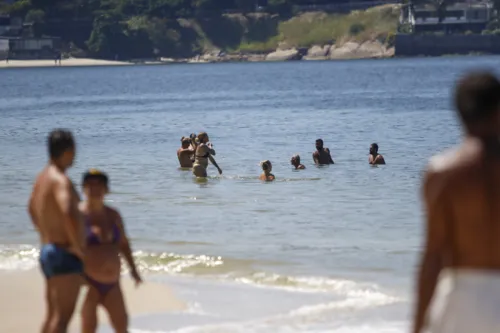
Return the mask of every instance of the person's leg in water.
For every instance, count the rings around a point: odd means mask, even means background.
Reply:
[[[43,246],[40,255],[40,260],[43,272],[47,280],[46,286],[47,306],[48,307],[47,316],[43,325],[42,333],[66,333],[70,321],[74,312],[80,289],[82,280],[83,265],[80,259],[62,248],[50,244]]]

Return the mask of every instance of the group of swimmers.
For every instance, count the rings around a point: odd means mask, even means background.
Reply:
[[[455,94],[455,105],[465,133],[464,140],[457,148],[431,159],[423,181],[423,193],[426,210],[426,228],[424,247],[417,279],[416,308],[412,333],[447,333],[497,332],[500,325],[500,318],[497,314],[500,306],[500,253],[499,249],[500,227],[500,82],[494,74],[487,72],[473,72],[459,81]],[[91,169],[82,176],[82,184],[86,200],[82,202],[66,172],[72,165],[75,155],[75,142],[70,131],[58,129],[51,132],[48,138],[49,163],[37,177],[28,206],[29,213],[41,240],[40,264],[46,283],[46,297],[47,313],[41,333],[66,333],[83,282],[89,285],[82,310],[82,333],[95,333],[97,326],[96,307],[101,304],[107,310],[116,333],[127,333],[128,317],[120,285],[120,256],[124,257],[137,285],[143,282],[134,262],[122,219],[118,211],[104,204],[104,198],[109,190],[109,177],[101,171]],[[215,152],[210,144],[206,133],[201,133],[194,144],[192,138],[187,149],[191,152],[182,154],[181,164],[189,159],[195,175],[204,177],[209,160],[222,172],[213,159]],[[319,139],[313,157],[316,164],[334,164],[329,151]],[[383,157],[378,154],[378,146],[371,144],[369,164],[383,164]],[[262,164],[266,181],[271,177],[272,164],[265,160]],[[290,160],[297,169],[305,169],[297,155]]]
[[[109,191],[109,177],[99,170],[91,169],[82,176],[82,185],[86,200],[82,202],[66,172],[73,164],[76,151],[75,141],[71,132],[58,128],[50,133],[48,139],[49,162],[36,179],[28,206],[29,215],[40,237],[41,245],[39,260],[42,272],[45,278],[47,312],[41,333],[65,333],[74,312],[80,289],[84,283],[88,286],[81,312],[81,333],[95,333],[97,329],[97,308],[100,304],[106,309],[115,333],[126,333],[128,329],[128,316],[119,280],[121,272],[121,256],[127,262],[133,279],[138,286],[142,280],[133,258],[130,245],[120,213],[104,203],[104,198]]]
[[[201,132],[199,135],[192,134],[188,137],[181,137],[181,147],[176,151],[181,168],[192,168],[193,174],[197,177],[207,177],[208,160],[218,169],[219,174],[223,173],[213,157],[216,153],[212,145],[206,132]],[[334,164],[329,148],[324,147],[324,143],[322,139],[316,139],[316,150],[312,156],[315,165],[325,165]],[[385,165],[385,158],[377,152],[379,148],[377,142],[370,145],[368,162],[372,165]],[[271,173],[272,169],[272,163],[268,159],[259,163],[263,171],[259,179],[265,181],[271,181],[275,180],[275,176]],[[302,170],[306,168],[301,162],[300,155],[296,154],[290,160],[291,165],[297,170]]]

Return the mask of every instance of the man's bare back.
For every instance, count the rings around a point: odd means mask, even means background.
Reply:
[[[423,181],[423,194],[426,210],[426,229],[424,247],[417,276],[417,298],[413,332],[420,333],[426,327],[426,331],[434,333],[491,332],[496,331],[500,324],[498,317],[488,315],[497,311],[499,295],[495,288],[489,288],[488,285],[497,285],[500,281],[500,241],[500,207],[499,203],[500,167],[500,82],[493,74],[486,72],[474,72],[462,78],[456,86],[455,95],[455,107],[465,133],[463,143],[453,150],[436,156],[431,159]]]
[[[183,168],[191,168],[193,165],[193,159],[194,151],[190,149],[186,149],[180,148],[177,152],[178,157],[180,165]]]
[[[500,252],[496,246],[497,242],[500,237],[500,226],[497,221],[500,216],[500,192],[496,189],[500,187],[500,151],[495,155],[486,147],[484,142],[477,138],[467,138],[464,143],[454,150],[437,156],[431,159],[424,184],[425,199],[428,207],[432,207],[432,223],[434,228],[442,229],[442,232],[433,233],[436,237],[427,241],[433,243],[451,246],[448,250],[454,259],[446,265],[456,267],[500,269]]]
[[[42,245],[51,243],[67,248],[74,254],[81,255],[81,250],[84,245],[84,226],[78,210],[78,203],[80,199],[70,179],[62,172],[53,165],[48,165],[37,177],[33,190],[30,206],[30,210],[37,228],[39,231]],[[65,196],[70,194],[70,206],[67,208],[69,213],[77,223],[70,226],[64,225],[68,222],[57,201],[58,197],[64,200],[61,196]],[[71,232],[78,236],[79,247],[75,245],[68,232],[69,228],[75,229]]]

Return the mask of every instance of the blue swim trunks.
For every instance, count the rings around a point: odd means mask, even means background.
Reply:
[[[49,279],[54,276],[72,274],[81,274],[84,270],[83,264],[80,258],[69,252],[65,248],[52,244],[46,244],[41,247],[39,259],[42,271],[46,278]]]

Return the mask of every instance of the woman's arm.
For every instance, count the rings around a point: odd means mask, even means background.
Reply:
[[[222,174],[222,171],[218,165],[215,160],[212,156],[213,155],[209,155],[208,158],[213,165],[218,169],[219,174]]]
[[[120,252],[125,259],[131,271],[131,274],[137,284],[141,283],[142,280],[137,270],[130,245],[121,216],[118,211],[112,210],[114,215],[115,215],[114,219],[116,224],[120,230],[121,235],[120,240]]]

